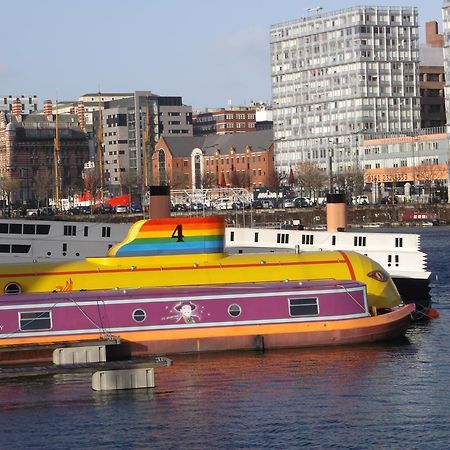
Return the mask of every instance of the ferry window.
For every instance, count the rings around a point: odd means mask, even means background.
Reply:
[[[230,234],[230,241],[233,242],[234,240],[234,231],[231,231]]]
[[[336,245],[336,237],[334,234],[332,237],[332,245]]]
[[[40,225],[40,224],[36,226],[36,234],[41,235],[48,235],[50,230],[50,225]]]
[[[395,247],[403,247],[403,238],[399,237],[401,238],[395,238]]]
[[[10,253],[11,251],[10,245],[4,244],[0,244],[0,253]]]
[[[4,291],[5,294],[20,294],[22,290],[20,285],[16,283],[12,282],[10,283],[9,283],[5,286]]]
[[[67,243],[63,243],[63,252],[66,252],[67,250]]]
[[[20,319],[19,318],[20,326],[20,330],[24,331],[33,330],[46,330],[51,329],[51,311],[40,311],[38,312],[23,312],[19,313]]]
[[[110,237],[111,232],[111,228],[109,227],[102,227],[102,237]]]
[[[318,298],[300,298],[298,299],[289,299],[289,308],[290,316],[293,316],[318,315]]]
[[[364,236],[354,236],[354,246],[366,246],[366,237]]]
[[[88,226],[85,226],[84,229],[84,236],[87,237],[88,235]]]
[[[22,234],[22,224],[12,223],[10,225],[10,234]]]
[[[257,232],[255,232],[254,238],[254,242],[258,242],[259,238],[259,233]]]
[[[228,314],[233,317],[237,317],[241,315],[241,308],[239,305],[235,304],[231,304],[228,309]]]
[[[30,251],[31,247],[31,245],[24,245],[16,244],[12,244],[12,253],[27,253]]]
[[[314,235],[307,235],[303,234],[302,237],[302,244],[305,245],[313,245],[314,237]]]
[[[0,233],[8,233],[8,224],[3,223],[1,224],[0,225]]]
[[[76,236],[76,225],[64,225],[64,235],[67,236]]]
[[[137,322],[141,322],[145,320],[146,318],[146,313],[145,311],[141,309],[138,309],[133,312],[133,320]]]
[[[36,234],[36,225],[30,224],[24,224],[23,227],[23,234]]]

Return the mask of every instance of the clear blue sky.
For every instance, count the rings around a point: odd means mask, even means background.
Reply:
[[[421,42],[424,21],[437,20],[442,33],[442,0],[393,3],[376,1],[284,0],[69,0],[11,0],[2,2],[1,13],[2,51],[0,61],[0,95],[38,95],[41,105],[44,99],[75,100],[81,95],[90,92],[125,92],[139,90],[150,90],[161,95],[182,95],[184,103],[196,108],[224,106],[230,101],[235,105],[247,103],[251,100],[271,101],[269,32],[270,25],[306,16],[308,7],[322,6],[325,12],[364,4],[386,6],[418,6],[421,26]]]

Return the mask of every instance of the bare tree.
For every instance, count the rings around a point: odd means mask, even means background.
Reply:
[[[296,173],[297,182],[303,191],[307,192],[311,197],[316,198],[317,196],[316,194],[326,186],[327,180],[327,176],[325,172],[315,163],[311,162],[305,162],[297,165],[294,169]]]
[[[233,170],[235,171],[230,172],[229,179],[230,184],[234,187],[241,188],[249,188],[251,185],[251,178],[248,172],[246,171],[239,171]]]
[[[205,172],[203,175],[202,180],[202,184],[205,189],[207,189],[212,188],[217,186],[218,182],[217,183],[217,178],[215,174],[210,172]]]
[[[172,189],[185,189],[189,188],[189,178],[188,174],[181,173],[176,171],[173,175],[171,180],[169,180],[169,185],[170,185]]]
[[[13,195],[20,189],[21,183],[19,179],[13,178],[9,176],[0,176],[0,195],[7,207],[7,213],[9,217],[11,214],[11,206]]]
[[[37,207],[39,208],[41,204],[48,205],[48,199],[51,194],[52,189],[53,185],[52,173],[45,167],[41,167],[38,171],[33,178],[32,183],[32,187],[35,197],[37,201]]]

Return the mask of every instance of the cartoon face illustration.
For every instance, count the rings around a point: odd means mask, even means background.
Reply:
[[[193,314],[194,309],[195,311],[196,305],[188,301],[187,302],[183,302],[179,304],[174,308],[181,313],[181,315],[180,319],[184,320],[185,323],[195,323],[195,322]]]

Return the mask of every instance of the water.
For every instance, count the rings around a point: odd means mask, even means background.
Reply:
[[[156,389],[100,393],[91,390],[89,376],[72,374],[31,379],[3,380],[0,385],[0,449],[195,449],[431,449],[450,449],[450,393],[447,387],[450,377],[449,329],[450,309],[450,256],[448,250],[450,227],[429,228],[404,230],[422,234],[422,249],[428,253],[429,268],[440,277],[432,290],[433,299],[441,317],[426,324],[418,324],[409,330],[406,339],[394,343],[346,347],[259,352],[241,352],[188,356],[175,356],[173,367],[157,369],[155,376],[157,385]]]

